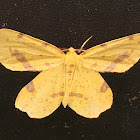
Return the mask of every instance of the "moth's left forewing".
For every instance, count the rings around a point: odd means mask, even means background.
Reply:
[[[0,29],[0,63],[1,63],[7,68],[11,70],[18,71],[39,71],[48,69],[52,67],[55,67],[59,65],[64,62],[64,58],[65,54],[58,48],[51,44],[36,38],[30,36],[23,33],[18,32],[13,30],[7,29]]]
[[[84,66],[88,68],[90,68],[96,71],[103,72],[124,72],[131,68],[135,63],[137,63],[140,58],[140,33],[136,34],[125,37],[111,41],[101,44],[91,48],[84,52],[80,54],[80,63]]]

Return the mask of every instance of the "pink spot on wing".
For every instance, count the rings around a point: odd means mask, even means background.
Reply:
[[[63,96],[64,96],[64,92],[57,92],[59,93],[54,93],[52,94],[52,98],[54,98],[58,96],[58,95]]]
[[[109,72],[113,70],[115,68],[116,64],[117,63],[112,62],[104,71],[105,72]]]
[[[84,97],[83,96],[82,94],[78,93],[70,93],[69,96],[74,96],[80,98]]]
[[[104,44],[99,45],[104,48],[107,48],[107,46],[108,45]]]
[[[32,92],[34,91],[34,85],[32,80],[31,82],[29,82],[26,86],[27,91]]]
[[[48,68],[52,67],[52,65],[48,63],[45,63],[45,64]]]
[[[22,38],[24,34],[23,33],[19,33],[18,36],[18,38]]]
[[[92,69],[97,66],[97,63],[95,63],[92,65],[91,66]]]
[[[130,55],[127,50],[126,52],[123,52],[125,53],[121,55],[113,62],[115,63],[122,62],[126,57],[127,59]]]
[[[102,85],[100,90],[101,92],[105,92],[109,87],[107,83],[104,81]]]
[[[128,51],[124,52],[125,53],[121,55],[110,64],[104,71],[104,72],[108,72],[112,71],[115,67],[117,63],[122,62],[124,59],[129,57],[133,51],[132,49],[130,53]]]
[[[49,44],[46,42],[44,43],[42,43],[42,47],[45,47]]]
[[[35,69],[31,66],[30,65],[27,61],[25,57],[22,53],[19,53],[15,48],[15,51],[12,51],[10,47],[9,50],[12,56],[15,56],[18,61],[22,62],[23,65],[25,69],[27,69],[29,71],[35,71]]]
[[[129,40],[133,40],[133,38],[134,40],[133,35],[128,36],[129,38]]]

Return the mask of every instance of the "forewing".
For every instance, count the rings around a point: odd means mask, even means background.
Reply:
[[[140,58],[140,33],[136,34],[125,37],[111,41],[96,46],[91,48],[84,52],[80,55],[80,63],[85,66],[85,67],[90,68],[96,71],[103,72],[124,72],[131,68]]]
[[[30,36],[13,30],[7,29],[0,29],[0,63],[1,63],[7,68],[14,71],[38,71],[45,70],[49,68],[54,67],[63,63],[65,54],[59,49],[51,44],[48,43],[44,41],[34,38]]]
[[[54,112],[60,105],[63,98],[64,92],[64,67],[63,65],[59,65],[59,66],[46,70],[42,72],[34,79],[23,88],[20,92],[17,98],[15,103],[15,107],[28,114],[30,118],[42,118],[47,116]]]
[[[112,104],[113,98],[112,92],[110,88],[98,72],[93,71],[92,69],[88,69],[80,65],[79,64],[76,68],[73,81],[72,89],[70,94],[69,95],[69,101],[68,106],[73,109],[76,113],[84,117],[89,118],[96,118],[103,112],[110,108]]]

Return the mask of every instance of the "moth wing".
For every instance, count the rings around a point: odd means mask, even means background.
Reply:
[[[110,108],[111,108],[111,106],[113,101],[113,97],[111,89],[98,72],[91,70],[93,69],[88,69],[82,66],[83,65],[78,65],[76,68],[73,81],[71,92],[69,95],[69,99],[68,106],[72,109],[78,114],[84,117],[89,118],[96,118],[103,112]]]
[[[51,114],[59,107],[63,98],[64,92],[64,67],[62,64],[58,66],[47,70],[45,70],[42,72],[29,83],[21,90],[16,99],[15,103],[15,107],[22,111],[27,113],[30,118],[43,118],[50,115]]]
[[[62,63],[65,55],[62,51],[53,45],[44,41],[40,40],[30,36],[13,30],[7,29],[0,29],[0,63],[1,63],[7,68],[14,71],[38,71],[45,70],[51,67],[54,67]]]
[[[101,44],[91,48],[80,54],[80,63],[85,66],[85,67],[90,68],[96,71],[103,72],[124,72],[131,68],[135,63],[137,63],[140,58],[140,33],[136,34],[135,34],[118,39]]]

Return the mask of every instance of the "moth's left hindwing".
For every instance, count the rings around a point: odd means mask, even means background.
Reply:
[[[124,72],[128,70],[136,63],[137,63],[140,58],[140,33],[139,33],[137,34],[136,34],[125,37],[111,41],[98,45],[87,50],[80,55],[80,63],[84,66],[88,68],[90,68],[96,71],[103,72]]]
[[[14,71],[38,71],[45,70],[52,67],[55,67],[63,63],[64,63],[64,58],[65,54],[59,49],[51,44],[48,43],[44,41],[34,38],[30,36],[13,30],[7,29],[0,29],[0,63],[1,63],[7,68]]]
[[[22,89],[18,95],[18,96],[15,103],[15,107],[21,110],[22,111],[27,113],[30,118],[43,118],[50,115],[51,114],[59,107],[62,101],[64,94],[64,65],[62,64],[58,66],[44,71],[42,72],[29,83]]]

